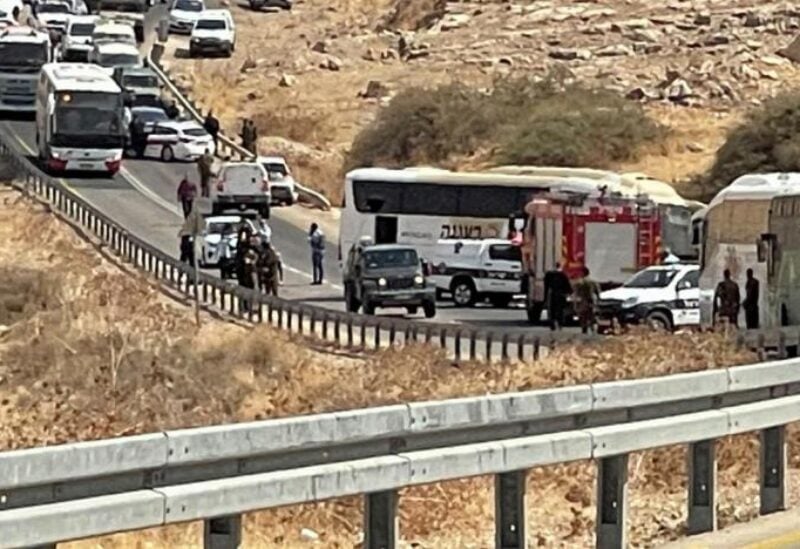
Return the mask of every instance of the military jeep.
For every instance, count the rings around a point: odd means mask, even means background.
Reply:
[[[382,245],[355,246],[350,250],[344,269],[344,297],[348,311],[356,312],[363,307],[363,313],[373,315],[377,307],[403,307],[411,315],[416,314],[421,306],[427,319],[436,315],[435,287],[427,281],[423,264],[414,248],[395,244],[380,244]]]

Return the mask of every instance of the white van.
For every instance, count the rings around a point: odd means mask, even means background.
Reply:
[[[229,162],[224,164],[218,174],[214,194],[212,198],[212,211],[215,215],[226,210],[257,210],[266,220],[269,216],[271,197],[268,174],[262,165],[257,162]]]
[[[442,239],[437,242],[436,251],[424,258],[432,266],[430,279],[435,285],[439,296],[449,292],[455,305],[459,307],[469,307],[480,301],[487,299],[496,307],[507,307],[517,295],[522,295],[522,264],[520,247],[505,239],[462,240]]]

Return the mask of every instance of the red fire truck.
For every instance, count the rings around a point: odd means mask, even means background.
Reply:
[[[526,305],[529,321],[539,323],[544,307],[544,274],[555,268],[557,263],[564,267],[571,280],[580,277],[584,265],[590,269],[592,279],[599,283],[602,289],[612,288],[620,285],[637,271],[660,261],[661,250],[659,209],[656,204],[645,196],[636,199],[604,196],[590,197],[584,194],[554,192],[538,196],[526,205],[522,247],[523,267],[526,272]]]

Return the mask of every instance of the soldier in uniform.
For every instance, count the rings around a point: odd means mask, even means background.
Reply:
[[[590,272],[587,267],[583,267],[582,272],[582,277],[574,284],[575,306],[582,332],[585,334],[595,329],[595,307],[596,303],[599,298],[599,289],[596,283],[590,277]]]
[[[278,289],[281,271],[280,260],[276,251],[268,241],[262,241],[260,251],[257,267],[258,271],[259,286],[262,292],[271,295],[278,296]]]
[[[738,317],[740,302],[740,294],[738,284],[731,279],[731,273],[729,269],[725,269],[723,275],[723,279],[718,285],[716,289],[714,301],[719,317],[726,319],[732,326],[738,326]]]
[[[239,256],[240,265],[238,265],[237,275],[239,286],[244,288],[253,289],[257,287],[258,276],[257,267],[259,261],[258,242],[258,237],[250,235],[249,239],[240,240],[237,248],[241,248],[241,253]],[[242,300],[242,311],[250,311],[251,306],[250,302],[246,300]]]

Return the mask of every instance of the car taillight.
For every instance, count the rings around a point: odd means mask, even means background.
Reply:
[[[121,166],[121,160],[107,160],[105,163],[107,169],[110,174],[116,174],[119,170]]]
[[[224,191],[224,187],[225,181],[223,180],[218,180],[216,186],[217,190],[220,192]]]
[[[67,160],[59,159],[60,158],[50,157],[47,164],[49,169],[55,171],[62,171],[66,169],[67,164]]]

